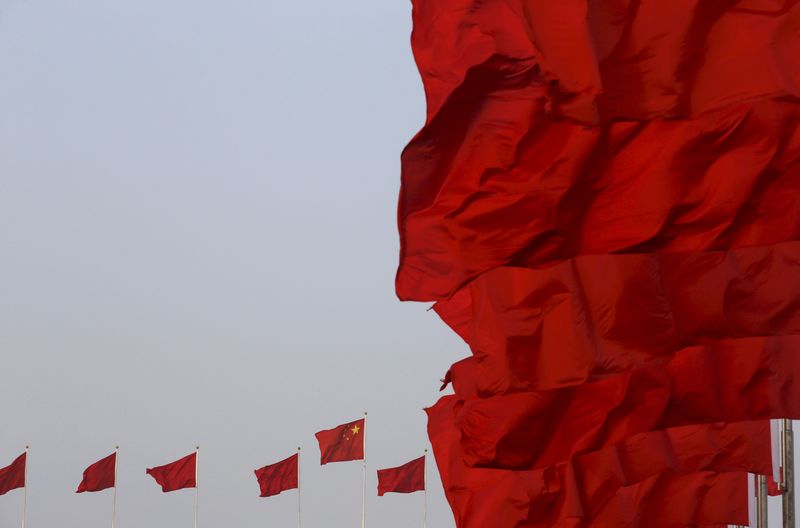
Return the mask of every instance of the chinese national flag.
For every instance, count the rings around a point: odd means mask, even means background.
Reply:
[[[341,425],[332,429],[320,431],[315,435],[319,443],[321,455],[321,466],[331,462],[338,462],[360,460],[364,459],[364,438],[365,418],[356,421]]]
[[[378,495],[381,496],[389,492],[400,493],[411,493],[425,490],[425,458],[424,456],[398,467],[388,469],[378,470]]]
[[[15,489],[24,488],[26,484],[25,479],[26,457],[27,453],[24,453],[18,457],[8,466],[0,469],[0,495],[3,495],[10,491]]]
[[[153,468],[147,468],[146,473],[153,477],[162,488],[162,492],[169,492],[183,489],[196,487],[197,454],[196,452],[169,464]]]
[[[98,492],[115,486],[116,460],[116,452],[89,466],[83,473],[83,478],[76,492],[76,493],[91,492]]]
[[[286,459],[271,465],[255,470],[255,474],[261,489],[260,497],[267,497],[279,494],[283,491],[298,488],[298,466],[299,458],[298,454],[294,454]]]

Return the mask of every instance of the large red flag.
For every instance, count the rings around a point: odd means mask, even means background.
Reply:
[[[320,431],[315,434],[318,441],[321,454],[321,466],[331,462],[338,462],[360,460],[364,458],[364,440],[365,418],[352,422],[343,424],[332,429]]]
[[[174,462],[165,465],[147,469],[146,473],[154,478],[157,483],[161,486],[163,492],[170,492],[182,489],[197,487],[197,451]]]
[[[770,430],[768,421],[724,425],[690,426],[636,435],[622,442],[594,452],[580,455],[568,462],[537,470],[505,470],[468,467],[463,463],[458,433],[452,418],[457,398],[448,395],[427,411],[429,416],[428,429],[447,496],[459,527],[508,526],[580,526],[619,501],[618,493],[630,486],[653,486],[645,482],[661,475],[676,477],[690,476],[698,472],[754,472],[763,474],[771,471],[769,438]],[[651,518],[652,526],[661,526]],[[628,526],[625,522],[610,526]],[[647,496],[656,498],[650,491]]]
[[[795,57],[800,47],[787,28],[800,9],[796,4],[780,9],[737,9],[733,3],[706,9],[699,0],[675,6],[610,8],[608,2],[593,10],[582,0],[547,9],[516,1],[517,9],[473,0],[445,0],[436,5],[416,0],[413,46],[429,100],[427,124],[405,149],[399,212],[401,256],[397,287],[401,299],[442,300],[473,278],[500,265],[543,266],[578,254],[699,250],[762,245],[798,239],[796,163],[800,109],[793,98],[799,94]],[[740,33],[752,23],[757,43],[741,53]],[[743,75],[738,55],[755,75]]]
[[[525,389],[547,389],[577,384],[642,365],[667,362],[680,348],[714,339],[800,334],[800,242],[791,242],[773,246],[701,253],[583,256],[546,269],[498,268],[481,275],[449,300],[436,303],[436,312],[468,342],[474,354],[482,357],[481,370],[494,370],[497,378],[492,384],[518,379],[526,371]]]
[[[425,490],[425,457],[423,456],[398,467],[379,470],[377,471],[378,479],[378,495],[381,496],[387,493],[411,493]]]
[[[96,492],[115,487],[116,471],[116,452],[108,456],[89,466],[83,473],[83,478],[78,487],[76,493],[91,492]]]
[[[26,484],[25,479],[25,475],[27,452],[19,456],[9,465],[0,469],[0,495],[3,495],[10,491],[15,489],[24,488]]]
[[[265,466],[254,471],[261,491],[260,497],[267,497],[279,494],[283,491],[298,488],[299,455],[295,454],[275,464]]]
[[[636,433],[678,426],[725,421],[731,422],[782,417],[800,418],[800,386],[792,381],[800,375],[800,336],[732,340],[728,348],[692,347],[680,353],[665,367],[646,367],[576,387],[551,391],[525,391],[464,400],[455,421],[461,431],[466,460],[473,465],[516,468],[539,467],[564,460],[574,453],[598,448]]]

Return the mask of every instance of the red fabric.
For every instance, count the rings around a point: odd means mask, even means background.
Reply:
[[[724,346],[688,348],[676,355],[668,365],[661,367],[644,367],[598,381],[570,388],[547,391],[525,391],[464,400],[456,420],[461,432],[466,461],[471,465],[518,468],[544,466],[564,460],[574,453],[595,449],[637,433],[677,426],[724,421],[730,422],[781,417],[800,418],[800,385],[793,381],[800,376],[800,336],[727,340]]]
[[[116,452],[89,466],[83,473],[83,478],[77,489],[76,493],[91,492],[96,492],[115,487],[116,463]]]
[[[283,491],[298,488],[299,455],[295,454],[274,464],[255,470],[255,474],[260,487],[261,492],[260,497],[267,497],[277,495]]]
[[[320,431],[315,434],[318,441],[321,454],[321,466],[331,462],[338,462],[360,460],[364,459],[364,437],[365,419],[361,419],[345,424],[343,424],[332,429]]]
[[[657,475],[638,485],[624,488],[599,512],[583,526],[597,528],[614,528],[623,526],[634,528],[684,528],[688,526],[722,525],[727,524],[748,525],[748,513],[747,473],[723,473],[701,472],[683,476],[664,474]]]
[[[459,527],[508,526],[583,526],[598,515],[608,516],[619,507],[621,501],[628,502],[640,491],[643,507],[657,496],[646,490],[653,486],[647,482],[658,477],[660,484],[673,478],[694,475],[698,472],[751,472],[764,473],[770,471],[769,423],[765,421],[723,425],[692,426],[636,435],[619,444],[576,457],[572,461],[537,470],[512,470],[472,468],[463,464],[458,431],[453,422],[453,413],[457,403],[456,397],[448,395],[428,410],[428,430],[447,497]],[[630,510],[617,526],[634,526],[636,511]],[[662,526],[655,519],[647,515],[640,526]],[[664,502],[681,508],[670,499]],[[693,488],[702,495],[705,491]]]
[[[780,496],[783,494],[783,490],[781,488],[780,484],[775,481],[771,472],[767,473],[767,480],[768,496]],[[783,468],[780,468],[781,477],[783,472]]]
[[[197,453],[195,452],[172,463],[157,467],[147,469],[146,473],[154,478],[157,483],[161,486],[163,492],[170,492],[182,489],[191,488],[195,488],[197,485],[196,474],[197,476]]]
[[[459,528],[491,526],[604,526],[592,520],[601,515],[606,519],[616,512],[618,523],[606,526],[676,526],[672,523],[661,524],[661,520],[680,518],[681,526],[696,526],[699,522],[688,522],[708,490],[691,484],[692,476],[700,472],[762,472],[770,469],[769,444],[761,441],[769,436],[769,423],[765,421],[728,425],[694,426],[640,435],[624,443],[580,456],[572,461],[537,470],[517,471],[468,467],[462,462],[458,430],[454,427],[452,417],[457,398],[447,395],[428,411],[428,430],[447,497]],[[657,493],[652,489],[669,485],[673,479],[680,479],[678,486],[687,485],[698,495],[696,499],[689,493],[664,502],[683,511],[673,514],[651,513]],[[736,503],[720,514],[739,520],[740,505]],[[702,524],[710,524],[707,516]],[[724,447],[716,449],[719,441]],[[745,515],[747,502],[743,501]]]
[[[597,2],[590,8],[585,0],[571,0],[549,5],[518,0],[502,4],[473,0],[415,1],[413,46],[428,98],[428,122],[404,151],[399,213],[401,254],[396,291],[402,299],[443,300],[480,273],[501,265],[542,266],[580,254],[694,251],[769,244],[799,239],[798,160],[800,108],[792,97],[800,96],[800,67],[793,58],[800,52],[796,31],[800,9],[794,0],[764,7],[766,0],[748,0],[754,7],[741,9],[741,2],[705,3],[695,0],[666,3]],[[746,31],[754,40],[739,38]]]
[[[480,357],[485,386],[480,389],[495,392],[502,383],[510,389],[540,390],[573,385],[648,364],[666,363],[680,348],[714,339],[800,334],[800,242],[791,242],[772,246],[704,253],[583,256],[546,269],[498,268],[483,274],[449,300],[435,304],[437,313],[467,341],[475,355]]]
[[[24,453],[18,457],[9,465],[0,469],[0,495],[3,495],[14,489],[24,488],[26,484],[25,481],[25,473],[27,453]]]
[[[398,467],[387,469],[377,470],[378,482],[378,495],[381,496],[387,493],[411,493],[425,490],[425,457],[423,456]]]

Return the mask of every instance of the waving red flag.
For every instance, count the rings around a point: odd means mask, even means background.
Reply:
[[[24,488],[26,484],[25,479],[25,475],[27,451],[15,459],[10,465],[0,469],[0,495],[3,495],[10,491],[15,489]]]
[[[423,456],[398,467],[379,470],[377,471],[378,479],[378,495],[381,496],[387,493],[411,493],[425,490],[425,457]]]
[[[116,452],[108,456],[91,465],[84,471],[82,480],[76,492],[76,493],[91,492],[96,492],[115,487],[116,469]]]
[[[428,121],[404,151],[399,216],[401,255],[396,291],[402,299],[443,300],[479,274],[502,265],[544,266],[579,254],[677,252],[763,245],[798,239],[800,232],[796,219],[798,184],[792,173],[800,140],[795,133],[800,115],[797,102],[799,66],[791,58],[800,53],[800,45],[788,29],[800,6],[788,1],[785,9],[739,9],[733,3],[705,9],[701,0],[690,0],[679,9],[669,2],[643,7],[629,3],[573,1],[534,6],[518,1],[497,6],[475,0],[446,0],[435,4],[416,0],[412,45],[428,96]],[[742,48],[740,33],[752,23],[755,43]]]
[[[450,299],[434,305],[440,317],[466,340],[475,355],[482,357],[482,371],[493,370],[497,377],[488,382],[493,386],[525,376],[525,388],[541,390],[578,384],[642,365],[666,362],[682,348],[714,339],[800,334],[800,242],[789,242],[772,246],[694,253],[630,255],[595,255],[579,257],[545,269],[499,267],[480,276]]]
[[[315,435],[319,444],[321,455],[321,466],[331,462],[338,462],[360,460],[364,459],[364,439],[365,419],[361,419],[356,421],[341,425],[329,430],[318,431]]]
[[[506,470],[468,467],[463,461],[459,432],[453,422],[453,414],[457,406],[456,396],[446,396],[428,410],[428,430],[447,497],[459,526],[468,528],[488,526],[580,526],[604,512],[607,517],[624,502],[633,507],[648,507],[646,502],[656,498],[651,480],[659,480],[657,487],[668,489],[673,478],[690,477],[698,472],[769,473],[771,469],[769,437],[770,427],[768,421],[682,427],[632,436],[621,442],[590,453],[581,454],[567,462],[536,470]],[[612,523],[604,526],[662,526],[651,519],[650,525],[643,519],[640,524]],[[636,490],[650,498],[630,504]],[[705,493],[701,487],[692,488],[701,494]],[[634,517],[635,511],[623,512]],[[690,522],[673,526],[694,525]]]
[[[197,487],[197,454],[196,452],[169,464],[153,468],[147,468],[146,473],[154,478],[157,483],[161,486],[163,492],[170,492],[182,489]]]
[[[766,419],[784,416],[800,419],[800,386],[792,381],[800,376],[800,336],[730,340],[725,348],[695,347],[684,350],[665,367],[646,367],[579,386],[551,391],[522,391],[464,400],[455,422],[461,431],[466,460],[472,465],[509,468],[540,467],[565,460],[573,453],[596,449],[636,433],[692,424]]]
[[[283,491],[298,488],[299,455],[295,454],[274,464],[255,470],[255,474],[260,487],[261,492],[260,497],[267,497],[279,494]]]

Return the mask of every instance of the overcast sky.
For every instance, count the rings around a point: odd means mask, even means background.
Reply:
[[[192,527],[193,491],[163,494],[144,470],[184,456],[200,444],[200,527],[293,527],[296,505],[294,492],[259,500],[253,469],[286,457],[301,444],[305,527],[356,527],[360,520],[361,468],[358,462],[320,466],[313,432],[368,415],[368,527],[397,528],[421,525],[422,494],[376,497],[376,468],[396,466],[419,456],[427,445],[423,408],[438,399],[438,380],[451,363],[469,351],[424,305],[398,303],[392,289],[398,249],[396,218],[400,150],[424,121],[424,97],[410,50],[410,3],[405,0],[362,0],[295,2],[264,0],[0,0],[0,435],[0,466],[7,464],[30,443],[28,528],[108,526],[112,493],[73,494],[85,467],[120,446],[118,528]],[[430,527],[453,527],[434,466],[430,464]],[[18,526],[22,496],[19,490],[0,497],[0,526]]]

